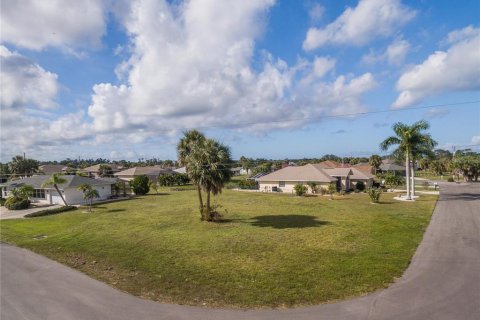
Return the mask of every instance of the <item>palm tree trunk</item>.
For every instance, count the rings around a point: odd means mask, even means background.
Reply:
[[[211,213],[210,202],[210,190],[207,191],[207,195],[206,212],[206,220],[209,221],[211,220],[210,213]]]
[[[203,221],[203,213],[204,209],[203,205],[203,201],[202,197],[201,188],[199,184],[197,184],[197,188],[199,200],[200,211],[202,218]]]
[[[67,205],[68,207],[68,205],[62,194],[59,189],[57,185],[55,183],[54,186],[56,190],[60,196],[66,207]]]
[[[412,156],[412,161],[411,172],[412,178],[411,176],[412,183],[411,188],[412,192],[412,199],[415,199],[415,162]]]
[[[406,183],[407,193],[406,198],[407,200],[411,200],[411,190],[410,183],[411,185],[410,176],[410,150],[407,146],[406,155]]]

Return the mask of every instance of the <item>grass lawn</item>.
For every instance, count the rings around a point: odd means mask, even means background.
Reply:
[[[405,270],[427,226],[436,201],[436,196],[423,196],[414,203],[392,201],[393,194],[383,193],[380,204],[371,204],[367,194],[336,196],[337,200],[330,201],[327,197],[314,197],[300,198],[284,195],[252,193],[227,190],[216,199],[228,212],[223,223],[200,222],[195,190],[168,191],[164,194],[139,197],[132,200],[98,205],[91,214],[81,210],[37,218],[17,220],[5,220],[1,222],[1,240],[29,249],[75,268],[122,290],[148,299],[194,305],[241,307],[282,307],[314,304],[360,295],[387,286]]]

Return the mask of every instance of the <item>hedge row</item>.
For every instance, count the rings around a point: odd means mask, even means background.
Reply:
[[[74,206],[65,206],[61,207],[52,209],[48,209],[35,212],[26,215],[24,216],[30,218],[34,217],[37,217],[50,215],[57,214],[63,212],[74,210],[75,210],[78,208]]]

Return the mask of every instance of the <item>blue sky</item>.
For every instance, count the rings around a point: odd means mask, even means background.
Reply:
[[[127,1],[68,1],[66,6],[63,0],[2,2],[1,18],[1,161],[8,161],[12,156],[26,152],[29,157],[44,160],[57,160],[69,157],[125,159],[152,158],[175,159],[175,145],[183,129],[198,128],[230,146],[234,157],[292,158],[317,157],[330,153],[346,156],[377,154],[379,142],[391,133],[391,125],[398,121],[409,123],[422,119],[430,121],[432,134],[442,148],[463,147],[480,148],[480,7],[479,1],[410,1],[388,0],[334,1],[304,1],[270,0],[221,2],[210,0],[175,1],[149,0]],[[358,116],[354,113],[389,111]]]

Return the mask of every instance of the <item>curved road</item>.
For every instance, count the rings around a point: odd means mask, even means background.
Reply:
[[[3,244],[1,246],[1,304],[0,319],[5,320],[44,319],[79,320],[183,319],[187,320],[202,319],[214,320],[243,319],[393,319],[480,320],[480,184],[443,184],[440,198],[425,236],[404,276],[388,288],[363,297],[337,303],[286,310],[255,310],[241,311],[192,307],[146,301],[118,291],[81,273],[26,250]]]

